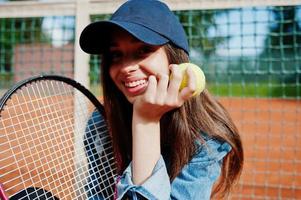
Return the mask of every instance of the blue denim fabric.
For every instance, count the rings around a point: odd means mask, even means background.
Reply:
[[[197,152],[190,162],[186,165],[175,179],[170,183],[169,177],[167,171],[167,166],[162,156],[160,158],[156,164],[151,176],[141,185],[134,185],[132,181],[132,175],[131,162],[119,179],[117,186],[117,196],[119,200],[126,198],[133,199],[164,200],[206,200],[210,198],[212,187],[214,183],[220,175],[221,171],[221,166],[223,158],[231,151],[231,147],[228,143],[209,138],[204,136],[206,142],[203,144],[197,142],[198,148]],[[94,112],[88,123],[87,129],[89,129],[85,136],[85,144],[89,165],[89,174],[87,187],[88,197],[89,200],[103,200],[103,198],[97,194],[101,190],[98,169],[97,163],[100,162],[99,157],[102,147],[99,143],[97,138],[99,137],[94,130],[100,128],[100,123],[98,122],[103,120],[103,118],[98,112]]]
[[[207,139],[205,144],[198,143],[198,152],[189,163],[185,166],[177,177],[170,183],[166,168],[166,165],[162,156],[161,156],[154,169],[151,176],[141,185],[134,185],[132,181],[131,163],[124,172],[117,186],[117,191],[118,199],[122,199],[126,193],[131,199],[140,199],[139,196],[142,196],[147,199],[152,200],[166,200],[171,199],[184,200],[205,200],[210,199],[211,192],[213,184],[218,178],[220,176],[222,160],[231,149],[231,146],[227,143],[223,142],[223,143],[213,139]]]

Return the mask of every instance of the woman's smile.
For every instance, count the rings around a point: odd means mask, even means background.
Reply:
[[[123,94],[125,95],[129,102],[133,103],[136,97],[143,94],[146,90],[148,86],[148,79],[150,75],[163,74],[169,75],[169,62],[165,50],[162,46],[154,46],[146,44],[138,40],[128,33],[123,30],[117,29],[112,35],[112,41],[110,41],[109,54],[111,55],[109,72],[112,80]]]
[[[137,95],[143,92],[146,88],[148,83],[147,79],[137,79],[139,80],[129,81],[124,82],[124,85],[128,93],[132,94],[133,95]]]

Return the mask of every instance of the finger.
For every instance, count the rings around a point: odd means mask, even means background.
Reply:
[[[195,73],[191,67],[188,67],[186,71],[186,72],[188,76],[188,83],[187,87],[191,88],[190,89],[190,90],[195,91],[197,87],[197,78]]]
[[[165,74],[158,74],[158,83],[157,88],[158,86],[157,91],[157,101],[159,104],[164,102],[165,100],[165,96],[166,98],[168,84],[169,80],[169,76]]]
[[[155,76],[151,75],[150,75],[148,79],[148,85],[146,90],[144,94],[145,101],[152,103],[154,102],[154,97],[156,96],[157,84],[157,80]]]
[[[181,70],[179,69],[178,65],[173,64],[173,65],[170,66],[171,73],[170,77],[171,77],[169,81],[168,91],[168,95],[172,98],[173,97],[178,96],[179,92],[179,89],[183,78],[183,74]]]
[[[191,98],[192,96],[193,98],[194,91],[191,90],[187,87],[184,88],[180,91],[179,98],[180,99],[183,101],[185,101]]]

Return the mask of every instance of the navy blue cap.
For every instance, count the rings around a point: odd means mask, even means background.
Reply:
[[[169,42],[182,49],[188,54],[189,52],[189,46],[185,32],[181,24],[178,19],[168,7],[167,5],[160,1],[154,0],[130,0],[121,5],[108,21],[99,21],[92,23],[85,27],[80,36],[80,46],[85,53],[94,54],[99,54],[103,52],[103,49],[109,37],[110,31],[113,27],[119,27],[127,31],[139,40],[151,45],[162,45]]]

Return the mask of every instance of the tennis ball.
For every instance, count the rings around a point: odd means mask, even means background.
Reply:
[[[205,88],[205,76],[201,68],[194,64],[190,63],[183,63],[179,65],[179,69],[180,68],[182,73],[184,73],[183,76],[183,78],[180,86],[180,90],[187,86],[189,77],[188,76],[186,72],[187,67],[191,67],[191,68],[195,74],[196,78],[196,89],[194,93],[193,92],[193,96],[196,96],[200,94]]]

